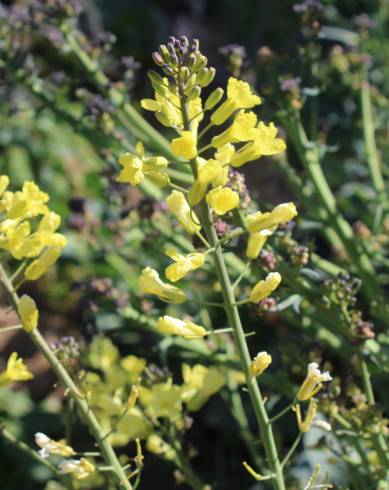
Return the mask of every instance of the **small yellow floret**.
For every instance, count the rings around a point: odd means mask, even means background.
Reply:
[[[239,197],[238,193],[227,187],[218,187],[208,192],[207,196],[207,200],[214,212],[219,215],[223,215],[229,211],[237,207],[239,203]]]
[[[31,332],[37,327],[38,323],[39,313],[35,301],[31,297],[27,295],[23,295],[19,300],[18,309],[18,313],[23,327],[27,332]]]
[[[277,288],[281,281],[281,275],[277,272],[269,273],[264,280],[259,281],[254,287],[250,293],[249,298],[250,302],[254,303],[258,303],[269,296],[273,291]]]
[[[172,140],[171,145],[171,149],[175,156],[184,158],[190,160],[194,158],[197,154],[196,139],[191,131],[183,131],[180,137]]]

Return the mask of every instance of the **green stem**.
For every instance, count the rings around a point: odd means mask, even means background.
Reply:
[[[234,372],[228,369],[227,381],[231,403],[231,411],[239,427],[241,437],[245,444],[251,459],[258,468],[264,463],[261,460],[255,447],[254,438],[250,430],[249,424],[242,400],[237,381]],[[232,356],[234,352],[234,345],[227,338],[226,341],[226,352]]]
[[[368,300],[376,302],[380,289],[373,266],[364,250],[358,248],[351,226],[343,217],[337,208],[336,200],[331,190],[325,177],[320,164],[318,148],[315,144],[310,146],[300,118],[299,114],[295,114],[293,123],[294,127],[292,134],[293,142],[301,160],[315,188],[316,193],[320,201],[328,216],[329,222],[334,229],[341,240],[345,249],[355,265],[359,274],[363,280],[363,290]],[[290,129],[290,124],[286,124]]]
[[[359,347],[357,351],[358,362],[361,376],[362,380],[363,389],[367,399],[368,404],[372,406],[375,405],[375,401],[374,394],[369,371],[361,347]],[[373,444],[377,452],[379,459],[385,468],[389,468],[389,449],[385,439],[382,434],[373,434],[372,437]]]
[[[95,415],[91,410],[85,398],[79,391],[73,380],[54,353],[37,328],[28,333],[30,337],[37,348],[45,357],[58,378],[68,391],[73,398],[78,408],[96,441],[107,464],[113,466],[113,472],[117,480],[119,486],[128,490],[132,490],[132,486],[127,477],[112,447],[104,437],[104,433]],[[15,309],[17,311],[19,303],[19,298],[2,265],[0,265],[0,280],[11,299]]]
[[[292,409],[295,404],[295,402],[292,402],[283,409],[277,414],[269,419],[269,422],[272,424],[288,412]]]
[[[270,424],[263,399],[258,384],[257,379],[251,375],[250,371],[251,357],[249,351],[231,283],[224,258],[222,249],[219,245],[219,241],[211,217],[210,210],[206,202],[203,201],[199,206],[200,214],[200,220],[205,232],[208,242],[215,250],[213,253],[216,271],[222,289],[222,293],[225,309],[230,326],[233,328],[233,336],[241,366],[244,373],[247,387],[256,418],[261,434],[266,454],[271,471],[274,476],[272,480],[273,486],[275,490],[285,490],[285,486],[282,468],[280,462],[271,424]],[[180,97],[182,116],[185,130],[190,130],[190,127],[185,97],[180,83],[178,83],[178,89]],[[191,167],[195,179],[197,176],[197,164],[193,159]]]
[[[362,121],[365,147],[371,179],[378,198],[381,203],[385,200],[385,185],[381,169],[381,165],[378,154],[377,149],[374,130],[373,113],[371,101],[370,88],[366,73],[362,73],[361,90],[361,101]]]
[[[250,370],[251,358],[245,336],[228,273],[221,248],[217,246],[218,240],[216,232],[212,224],[209,209],[206,203],[201,203],[202,219],[202,223],[211,246],[215,247],[214,257],[217,273],[222,289],[224,303],[229,323],[233,329],[233,334],[240,362],[245,375],[246,383],[262,438],[271,471],[274,475],[273,484],[274,488],[278,490],[284,490],[285,486],[280,462],[271,425],[269,421],[265,407],[256,378],[251,375]]]
[[[284,467],[291,457],[297,448],[302,438],[302,432],[300,432],[292,445],[286,455],[282,461],[281,465],[283,469]]]

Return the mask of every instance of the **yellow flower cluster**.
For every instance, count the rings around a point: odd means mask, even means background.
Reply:
[[[144,359],[131,355],[121,358],[118,350],[108,338],[96,337],[90,345],[86,359],[93,371],[87,371],[81,383],[80,388],[88,399],[89,406],[95,411],[104,430],[109,433],[114,426],[115,429],[109,437],[109,441],[114,445],[123,446],[135,438],[147,439],[147,448],[152,452],[168,459],[172,456],[172,448],[156,435],[152,422],[165,417],[178,427],[182,427],[186,411],[197,411],[206,403],[209,398],[220,390],[226,383],[226,375],[221,368],[204,366],[200,364],[190,366],[183,363],[182,370],[183,383],[177,384],[170,379],[160,381],[143,383],[142,374],[147,367]],[[67,451],[59,442],[41,439],[40,449],[46,449],[49,454],[61,454],[66,457],[73,455],[53,451]],[[138,395],[133,396],[134,390]]]
[[[178,159],[173,163],[185,165],[190,164],[194,178],[189,189],[184,189],[169,181],[168,161],[162,157],[145,158],[143,146],[137,145],[137,154],[124,154],[118,159],[123,168],[116,180],[137,186],[146,176],[158,184],[173,188],[166,199],[167,207],[187,233],[198,236],[202,242],[206,243],[202,233],[202,220],[209,211],[218,216],[223,216],[239,207],[240,196],[230,178],[232,167],[239,167],[264,155],[273,155],[285,151],[285,142],[277,137],[277,129],[274,124],[261,121],[251,109],[261,104],[261,98],[255,94],[248,83],[232,77],[228,80],[226,93],[220,88],[214,89],[203,104],[200,91],[211,82],[215,73],[213,68],[207,68],[207,59],[198,51],[189,65],[185,66],[186,61],[178,62],[163,44],[158,52],[153,55],[157,64],[168,77],[164,77],[153,71],[148,74],[155,92],[155,99],[143,99],[140,106],[152,112],[162,124],[174,130],[179,134],[171,139],[171,153]],[[277,205],[271,212],[256,212],[244,218],[248,236],[246,254],[250,260],[257,258],[268,237],[282,224],[294,218],[297,213],[293,202]],[[180,304],[188,299],[183,290],[161,280],[157,271],[147,266],[142,272],[139,282],[140,294],[152,294],[169,303]],[[165,269],[166,278],[173,283],[185,278],[187,274],[203,266],[206,255],[196,252],[185,254],[176,249],[168,248],[165,253],[175,262]],[[187,339],[200,339],[208,333],[203,327],[188,320],[165,315],[158,319],[158,328],[162,333],[181,336]],[[249,302],[257,303],[269,296],[281,282],[281,275],[274,271],[255,285],[249,295]],[[211,127],[216,133],[205,146],[199,142]],[[212,111],[209,124],[200,131],[199,125],[208,111]],[[259,357],[253,369],[259,374],[259,361]],[[205,150],[210,153],[206,159],[203,155]]]
[[[13,257],[19,260],[24,258],[29,259],[35,259],[25,271],[26,279],[36,279],[46,272],[47,268],[56,260],[67,242],[64,236],[56,232],[61,222],[59,215],[49,210],[46,204],[49,199],[48,195],[40,190],[36,183],[25,181],[21,191],[13,192],[6,190],[9,184],[9,177],[2,175],[0,179],[0,210],[2,214],[0,224],[0,248],[7,250]],[[34,232],[32,219],[42,215]],[[46,250],[51,250],[50,256],[41,253]]]
[[[3,174],[0,178],[0,248],[6,250],[17,260],[24,260],[21,269],[22,277],[18,280],[37,280],[57,261],[67,243],[66,237],[57,232],[61,222],[60,216],[49,209],[47,205],[49,197],[46,193],[42,192],[34,182],[25,181],[21,191],[14,192],[7,190],[9,183],[9,178]],[[39,314],[34,301],[28,295],[23,295],[20,299],[17,309],[24,329],[30,331],[37,327]]]
[[[116,180],[122,183],[129,183],[134,186],[138,185],[146,178],[161,187],[169,185],[170,179],[165,170],[168,164],[166,158],[160,156],[154,157],[145,157],[145,153],[143,143],[138,142],[136,146],[136,154],[126,153],[120,156],[119,161],[123,168]]]

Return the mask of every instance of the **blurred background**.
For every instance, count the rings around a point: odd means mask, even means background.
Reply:
[[[361,63],[374,87],[376,137],[384,158],[387,154],[389,58],[388,2],[376,0],[307,0],[300,2],[277,0],[164,0],[120,0],[100,1],[64,0],[34,0],[1,2],[0,77],[0,173],[9,175],[15,190],[26,180],[35,180],[51,197],[51,207],[63,217],[62,230],[70,240],[60,263],[34,285],[25,284],[21,290],[33,296],[40,308],[43,332],[51,343],[59,342],[63,353],[71,335],[77,344],[76,353],[65,352],[66,362],[75,369],[87,369],[92,340],[103,334],[114,341],[121,356],[133,354],[178,374],[183,355],[142,329],[134,318],[138,310],[149,315],[153,307],[136,299],[136,280],[140,269],[151,259],[159,266],[167,262],[161,255],[160,226],[169,228],[158,194],[143,196],[139,190],[115,184],[118,155],[138,138],[131,125],[117,114],[106,88],[120,88],[138,110],[140,99],[153,95],[146,72],[153,67],[151,53],[171,35],[200,38],[201,50],[217,70],[216,83],[223,87],[230,74],[250,81],[265,101],[259,112],[264,120],[276,122],[283,137],[287,137],[279,114],[285,104],[301,109],[306,98],[321,92],[315,132],[328,150],[325,161],[327,177],[347,215],[362,234],[370,213],[367,202],[371,194],[364,157],[359,106]],[[63,437],[64,395],[43,358],[35,352],[23,333],[0,335],[1,368],[12,351],[19,352],[35,375],[31,383],[0,389],[0,417],[13,433],[33,446],[33,435],[38,429],[56,438]],[[248,458],[233,418],[228,414],[222,395],[212,398],[202,411],[197,412],[189,436],[196,468],[206,481],[218,481],[218,488],[264,488],[241,471],[241,461]],[[309,189],[296,154],[292,149],[287,157],[295,173],[288,171],[285,163],[268,159],[245,170],[246,182],[254,197],[265,203],[278,203],[293,199],[301,204],[307,222],[294,233],[302,248],[293,252],[297,262],[312,248],[326,258],[342,263],[342,251],[323,240],[314,208],[300,203],[298,193]],[[343,375],[352,377],[347,362],[338,352],[330,349],[299,327],[299,315],[294,312],[287,316],[263,312],[247,312],[246,323],[262,327],[255,342],[271,351],[276,345],[275,362],[294,366],[291,372],[280,374],[275,383],[285,391],[303,375],[308,357],[326,355]],[[1,490],[57,489],[54,483],[46,486],[47,470],[0,440]],[[141,489],[174,488],[173,466],[148,453]],[[295,475],[308,475],[310,460],[321,458],[317,439],[307,442]],[[335,488],[349,488],[347,471],[339,465],[337,473],[323,460],[324,469],[337,482]],[[12,325],[18,322],[3,298],[0,314],[0,325]],[[295,437],[294,427],[285,420],[281,444],[289,445]],[[88,442],[87,431],[77,424],[76,443],[81,447]],[[99,80],[81,50],[98,65],[106,79]],[[66,24],[77,37],[76,47],[61,28]],[[312,113],[302,109],[303,120],[309,124]],[[90,487],[81,484],[80,488],[102,488],[98,481]],[[267,267],[273,257],[260,258]],[[383,268],[379,270],[387,284],[389,279]],[[142,113],[156,127],[151,115]],[[289,488],[300,488],[296,482]]]

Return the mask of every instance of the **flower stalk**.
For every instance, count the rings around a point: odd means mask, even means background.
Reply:
[[[242,370],[245,376],[245,380],[265,450],[268,462],[272,475],[272,483],[275,490],[285,490],[285,485],[282,466],[279,458],[271,423],[270,423],[263,399],[256,378],[251,375],[250,367],[251,363],[251,357],[246,340],[245,333],[241,321],[233,289],[217,234],[211,219],[210,208],[206,202],[202,201],[199,206],[199,218],[206,235],[207,241],[214,250],[213,255],[217,276],[221,285],[224,307],[230,324],[233,330],[233,336]],[[189,132],[191,128],[189,120],[187,106],[182,87],[178,83],[178,89],[180,96],[181,109],[184,129]],[[191,166],[194,178],[197,178],[197,164],[195,159],[191,159]]]
[[[132,490],[132,486],[115,453],[110,443],[104,437],[104,433],[95,415],[91,410],[86,399],[80,392],[69,374],[59,360],[37,328],[35,328],[28,333],[32,341],[40,352],[43,354],[60,381],[72,397],[84,420],[88,426],[100,449],[102,455],[107,464],[111,466],[119,488],[123,488],[128,490]],[[19,296],[15,291],[12,283],[8,277],[2,265],[0,263],[0,281],[11,300],[15,309],[17,310],[20,302]]]

